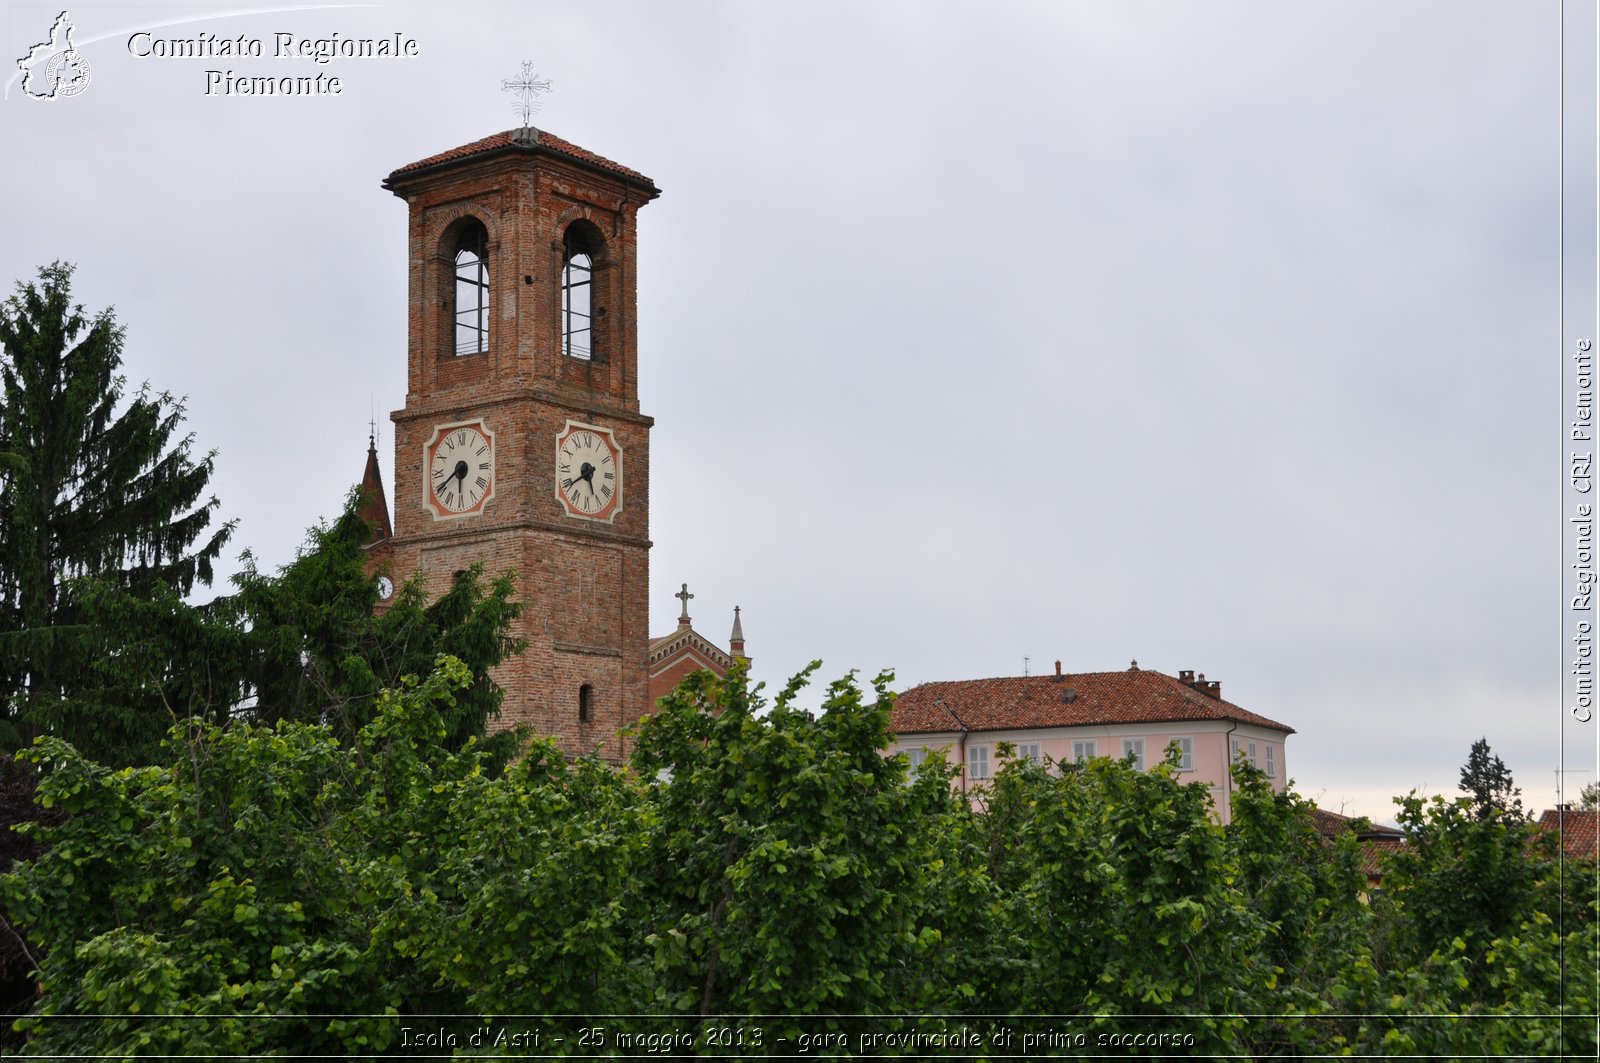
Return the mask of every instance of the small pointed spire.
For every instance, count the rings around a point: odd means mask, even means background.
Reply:
[[[730,639],[729,650],[732,657],[747,661],[745,653],[745,642],[740,613],[740,607],[735,606],[735,614]]]
[[[358,513],[368,524],[373,531],[368,546],[388,540],[393,535],[375,443],[375,425],[371,425],[369,433],[369,445],[365,470],[361,484],[361,497]]]

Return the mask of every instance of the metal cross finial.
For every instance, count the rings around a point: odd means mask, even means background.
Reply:
[[[683,583],[680,592],[673,596],[682,601],[682,607],[679,620],[685,623],[690,619],[687,610],[689,600],[695,597],[692,593],[688,592],[686,583]]]
[[[502,80],[502,90],[515,93],[519,102],[515,105],[521,120],[522,129],[529,129],[531,117],[539,110],[541,103],[536,97],[539,93],[549,92],[552,88],[552,82],[548,79],[540,78],[534,73],[532,61],[524,60],[521,65],[521,77]]]

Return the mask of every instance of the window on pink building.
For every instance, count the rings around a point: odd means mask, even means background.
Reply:
[[[1020,760],[1029,761],[1036,764],[1042,762],[1041,748],[1040,743],[1020,743],[1017,748],[1017,755]]]
[[[1074,762],[1083,762],[1093,758],[1097,755],[1096,750],[1096,742],[1092,740],[1085,741],[1074,741],[1072,745]]]
[[[1177,765],[1179,771],[1194,771],[1194,765],[1193,736],[1175,736],[1170,741],[1178,747],[1179,754]]]
[[[986,779],[990,778],[989,753],[989,747],[985,745],[968,746],[968,761],[967,766],[969,779]]]
[[[1143,770],[1145,766],[1144,739],[1122,739],[1122,753],[1126,758],[1131,752],[1134,756],[1133,767],[1137,770]]]
[[[1265,774],[1270,778],[1275,778],[1275,754],[1274,747],[1269,744],[1265,746]]]

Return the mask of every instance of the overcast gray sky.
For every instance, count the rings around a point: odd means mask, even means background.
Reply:
[[[255,8],[109,5],[69,9],[92,82],[79,96],[40,103],[7,86],[0,277],[8,285],[56,257],[78,263],[77,295],[91,309],[113,304],[128,330],[127,376],[185,395],[199,446],[218,450],[216,490],[244,548],[272,567],[288,561],[310,523],[334,515],[362,465],[371,410],[390,472],[389,413],[405,401],[406,212],[378,183],[398,166],[517,124],[502,82],[527,58],[555,84],[534,124],[652,176],[664,194],[640,214],[640,392],[652,431],[652,630],[670,630],[687,581],[697,628],[722,639],[739,604],[758,676],[774,686],[816,656],[825,676],[893,667],[901,684],[1048,670],[1197,669],[1222,682],[1226,698],[1290,725],[1289,772],[1323,806],[1390,819],[1395,793],[1453,793],[1471,742],[1486,735],[1536,808],[1553,805],[1561,718],[1558,265],[1558,9],[1551,4],[1436,2],[635,2]],[[273,57],[276,32],[303,38],[408,36],[415,58],[313,61]],[[290,99],[206,95],[210,69],[251,76],[337,75],[341,94]],[[130,34],[258,38],[263,57],[166,58],[131,54]],[[8,71],[61,9],[22,5],[6,13]],[[1592,724],[1568,745],[1569,788],[1594,780]]]

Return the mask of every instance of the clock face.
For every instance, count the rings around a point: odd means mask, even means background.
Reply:
[[[375,582],[376,592],[380,601],[387,601],[392,595],[394,591],[394,585],[390,577],[386,575],[380,575]]]
[[[568,516],[611,523],[622,510],[623,490],[622,450],[608,429],[569,420],[557,436],[555,491]]]
[[[494,456],[493,435],[481,420],[438,426],[424,452],[425,499],[437,520],[479,514],[494,492]]]

